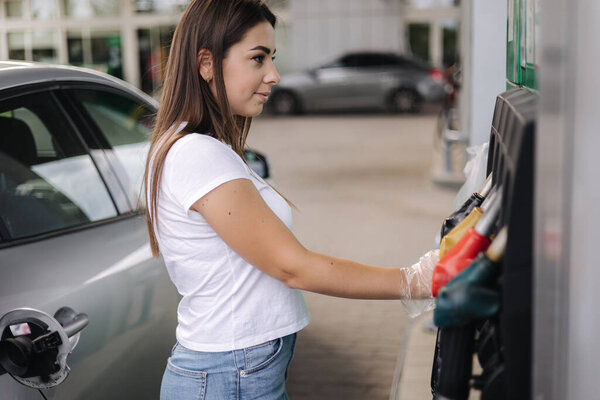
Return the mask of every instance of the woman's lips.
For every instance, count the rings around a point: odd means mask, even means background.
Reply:
[[[255,92],[255,96],[256,95],[263,101],[261,102],[265,102],[267,101],[270,94],[270,92]]]

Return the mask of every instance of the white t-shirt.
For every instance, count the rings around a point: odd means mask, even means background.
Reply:
[[[292,215],[290,207],[284,199],[250,169],[229,146],[207,135],[193,133],[185,136],[177,141],[168,152],[164,166],[157,208],[157,236],[159,247],[172,280],[182,297],[178,307],[178,326],[176,332],[177,340],[184,346],[193,350],[211,352],[228,351],[252,346],[299,331],[309,323],[310,319],[301,291],[287,287],[281,282],[265,274],[245,261],[226,244],[199,213],[189,209],[192,204],[219,185],[234,179],[250,179],[271,209],[291,230]],[[260,230],[248,231],[247,235],[260,235]]]

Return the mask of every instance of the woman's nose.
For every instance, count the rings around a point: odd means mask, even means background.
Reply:
[[[271,62],[270,67],[266,75],[265,76],[265,82],[271,85],[275,85],[279,83],[280,81],[280,77],[276,69],[275,65]]]

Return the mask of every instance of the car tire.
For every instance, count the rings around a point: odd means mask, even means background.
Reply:
[[[280,91],[275,94],[271,100],[271,106],[274,114],[282,115],[286,115],[299,114],[301,110],[300,102],[295,94],[289,91]]]
[[[389,107],[392,112],[399,113],[415,113],[419,111],[420,107],[420,99],[418,95],[414,90],[405,88],[401,88],[393,92],[389,100]]]

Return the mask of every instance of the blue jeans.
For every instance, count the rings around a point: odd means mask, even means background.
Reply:
[[[177,343],[174,347],[163,376],[160,400],[249,400],[253,399],[268,400],[288,400],[285,390],[285,382],[287,378],[289,366],[293,356],[297,336],[296,333],[258,345],[238,350],[223,352],[201,352],[190,350]]]

